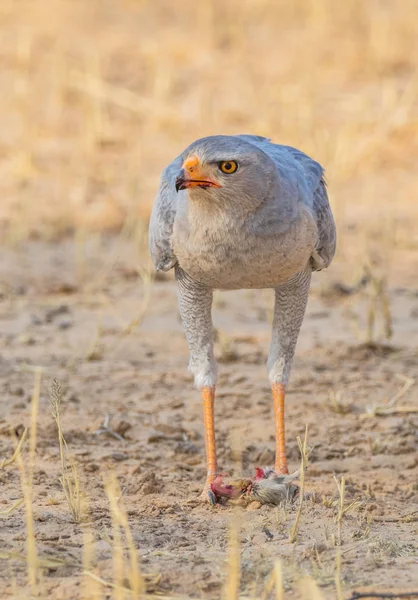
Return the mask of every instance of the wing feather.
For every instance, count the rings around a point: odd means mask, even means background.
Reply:
[[[312,256],[312,262],[313,270],[320,270],[329,266],[335,254],[336,246],[336,228],[329,201],[324,178],[322,177],[316,190],[315,189],[313,208],[318,230],[318,239],[315,251]]]
[[[162,175],[158,192],[153,207],[150,220],[149,231],[149,246],[152,259],[155,267],[157,271],[167,271],[174,267],[177,262],[177,259],[172,248],[172,235],[177,206],[177,194],[175,188],[175,177],[181,166],[181,160],[179,156],[165,169]]]
[[[321,270],[329,266],[335,254],[336,246],[336,228],[329,201],[326,186],[324,170],[320,164],[302,152],[289,146],[284,146],[300,164],[302,167],[311,193],[312,203],[310,206],[318,229],[318,238],[316,246],[311,259],[313,270]]]

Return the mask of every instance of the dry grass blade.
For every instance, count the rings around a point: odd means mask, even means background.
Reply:
[[[29,471],[30,484],[32,484],[32,479],[34,470],[36,447],[37,419],[38,419],[39,407],[40,389],[42,370],[40,369],[35,369],[34,388],[31,401],[31,423],[29,443],[29,461],[30,473]]]
[[[81,490],[79,474],[75,463],[70,454],[66,441],[62,432],[60,413],[60,408],[63,396],[61,387],[58,382],[54,379],[51,387],[49,393],[53,417],[57,426],[61,465],[61,475],[60,480],[70,512],[75,523],[81,523],[85,515],[85,508],[84,497]]]
[[[30,440],[29,467],[29,472],[28,474],[20,451],[14,453],[16,463],[19,468],[25,509],[26,531],[26,559],[28,571],[28,582],[32,595],[36,597],[40,588],[42,587],[42,579],[36,545],[33,514],[32,493],[32,485],[35,460],[37,423],[39,404],[41,376],[41,370],[35,370],[34,387],[32,395],[31,406]],[[17,442],[16,449],[20,446]]]
[[[85,600],[101,600],[102,596],[100,583],[90,576],[93,563],[95,557],[94,554],[94,532],[89,528],[83,533],[83,570],[82,593],[82,598]]]
[[[353,411],[353,403],[351,398],[346,399],[343,391],[339,390],[336,391],[332,390],[329,395],[329,403],[331,410],[337,414],[345,415]]]
[[[415,379],[399,374],[398,373],[397,378],[405,382],[403,385],[393,397],[385,404],[375,404],[367,407],[366,412],[367,416],[388,416],[399,413],[414,413],[418,412],[418,408],[414,406],[410,407],[398,407],[397,404],[400,399],[406,394],[415,383]]]
[[[133,590],[125,586],[119,586],[102,578],[98,576],[94,573],[89,571],[84,571],[83,575],[98,583],[107,588],[112,589],[127,595],[132,596],[136,599],[140,596],[135,596]],[[150,594],[148,593],[140,597],[142,597],[147,600],[197,600],[189,597],[184,597],[166,595],[162,594]],[[90,595],[89,600],[92,599]]]
[[[340,549],[338,549],[336,559],[335,583],[336,589],[337,600],[344,600],[343,589],[342,590],[341,568],[341,554]]]
[[[274,571],[276,587],[276,600],[284,600],[283,578],[283,574],[282,565],[281,561],[277,560],[275,563],[274,567]]]
[[[402,387],[390,400],[387,407],[391,407],[395,405],[409,390],[414,384],[415,383],[415,379],[398,374],[397,377],[402,380],[404,381],[404,385]]]
[[[304,499],[304,491],[305,475],[305,471],[308,465],[309,452],[307,446],[308,426],[306,424],[305,433],[303,444],[299,436],[297,439],[298,445],[301,457],[300,474],[300,483],[299,500],[299,504],[295,521],[289,535],[289,540],[292,544],[296,541],[298,533],[300,522]]]
[[[240,578],[240,551],[238,537],[238,523],[234,522],[231,527],[228,551],[227,568],[227,577],[222,596],[223,596],[224,600],[238,600],[239,596]]]
[[[26,428],[23,432],[18,444],[11,458],[9,459],[3,459],[3,460],[0,464],[0,468],[3,468],[9,466],[15,462],[17,458],[17,455],[20,454],[27,435],[27,430]]]
[[[13,513],[17,508],[19,508],[24,501],[24,498],[21,498],[10,507],[7,509],[1,510],[0,513],[0,517],[6,517]]]
[[[276,574],[274,570],[271,573],[263,590],[260,600],[266,600],[271,597],[271,594],[276,582]]]
[[[345,490],[345,479],[343,476],[340,483],[334,475],[334,479],[337,485],[339,495],[339,499],[337,519],[337,537],[336,542],[338,546],[341,546],[341,539],[342,521],[344,514]]]
[[[124,589],[123,583],[125,576],[129,583],[131,592],[136,599],[145,594],[145,581],[138,565],[138,557],[131,531],[129,526],[127,514],[122,499],[122,493],[115,476],[111,475],[105,484],[105,488],[110,504],[112,518],[113,536],[113,562],[115,593],[115,600],[123,599],[124,595],[123,589]],[[122,543],[122,532],[123,532],[128,546],[129,564],[125,566]]]
[[[119,593],[122,593],[122,597],[126,594],[132,594],[132,590],[126,587],[109,582],[98,576],[92,572],[84,570],[83,575],[89,578],[95,582],[100,584],[107,588],[115,589],[117,593],[115,597],[121,597]],[[90,592],[91,587],[88,587],[88,592]],[[91,595],[87,596],[90,600]]]
[[[37,562],[38,566],[43,568],[54,569],[71,564],[73,564],[64,559],[51,557],[52,556],[38,556],[38,560]],[[0,551],[0,558],[2,559],[15,560],[21,562],[27,562],[27,556],[18,553],[12,552],[6,552]]]
[[[303,598],[307,600],[323,600],[323,597],[315,581],[310,577],[305,577],[301,579],[298,586],[301,592]]]
[[[341,546],[342,542],[342,523],[344,515],[348,513],[350,510],[359,505],[359,501],[355,500],[349,504],[350,505],[345,506],[345,479],[346,478],[342,477],[340,482],[334,475],[334,479],[336,483],[339,495],[338,504],[338,510],[336,519],[337,523],[337,530],[336,545]]]

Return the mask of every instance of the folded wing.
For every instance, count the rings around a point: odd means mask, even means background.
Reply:
[[[149,228],[149,246],[152,259],[155,267],[157,271],[167,271],[174,267],[177,262],[177,259],[172,248],[172,238],[173,228],[176,212],[177,194],[175,188],[175,178],[181,166],[181,160],[179,156],[165,169],[162,175],[158,192],[152,210]]]

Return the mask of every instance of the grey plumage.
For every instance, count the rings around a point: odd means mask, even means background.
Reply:
[[[251,489],[251,495],[263,504],[269,504],[278,505],[288,501],[293,501],[298,493],[299,491],[299,487],[293,483],[299,476],[299,471],[291,475],[275,476],[274,474],[258,480],[253,483]]]
[[[176,240],[181,245],[182,237],[181,232],[188,232],[186,212],[188,192],[175,193],[175,180],[184,159],[198,148],[203,160],[208,157],[214,161],[240,155],[263,161],[262,171],[255,174],[261,185],[263,170],[271,189],[260,189],[254,190],[265,192],[256,198],[260,200],[271,200],[260,207],[248,200],[248,191],[237,188],[241,196],[241,216],[235,202],[223,206],[221,211],[218,202],[210,207],[210,213],[206,217],[212,216],[216,222],[221,217],[224,222],[214,243],[224,234],[231,233],[237,225],[256,233],[257,228],[261,228],[262,236],[267,244],[278,233],[295,234],[295,222],[297,204],[301,204],[306,211],[310,226],[316,225],[312,255],[314,268],[323,268],[329,265],[335,252],[335,228],[328,200],[322,167],[318,163],[294,148],[270,143],[268,139],[257,136],[244,135],[240,136],[214,136],[193,142],[186,150],[164,169],[157,197],[152,212],[150,226],[150,251],[157,270],[169,270],[178,262],[175,250]],[[216,193],[219,201],[225,195],[222,190],[192,190],[196,197],[199,192],[203,196]],[[231,245],[221,238],[219,248],[215,248],[219,254],[228,252]],[[250,222],[244,220],[248,215],[248,204],[253,208],[258,208]],[[207,223],[202,228],[200,235],[213,233]],[[180,234],[173,239],[173,230],[177,220]],[[243,287],[259,287],[249,282]],[[268,282],[261,287],[275,287]],[[252,173],[247,183],[255,179]],[[269,192],[272,198],[265,198]],[[227,287],[233,287],[232,281]],[[241,287],[237,281],[236,287]]]
[[[296,148],[271,143],[268,139],[257,136],[243,135],[239,136],[214,136],[195,141],[164,170],[151,217],[149,233],[151,255],[156,269],[167,271],[176,265],[176,277],[179,284],[180,310],[191,352],[190,367],[198,387],[216,384],[216,369],[212,347],[212,326],[209,309],[213,289],[263,288],[269,287],[275,289],[276,306],[274,315],[273,334],[268,363],[271,383],[287,383],[295,347],[307,300],[311,271],[328,267],[335,253],[335,227],[327,196],[323,167]],[[184,161],[195,154],[224,185],[220,188],[193,188],[176,193],[175,182]],[[216,165],[222,160],[235,160],[241,165],[235,175],[222,175]]]

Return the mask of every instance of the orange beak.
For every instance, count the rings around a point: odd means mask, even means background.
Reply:
[[[199,187],[203,188],[214,187],[218,188],[222,186],[217,182],[207,176],[202,169],[201,163],[196,155],[192,155],[184,161],[182,168],[176,180],[176,191],[177,191],[193,187]]]

